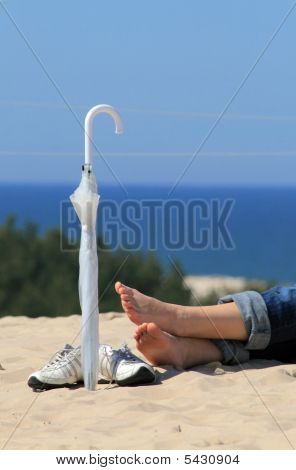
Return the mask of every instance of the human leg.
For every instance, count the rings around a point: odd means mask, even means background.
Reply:
[[[216,339],[221,338],[245,341],[248,339],[248,333],[245,327],[244,321],[235,302],[226,304],[207,306],[184,306],[167,303],[145,295],[135,289],[128,287],[117,281],[115,285],[115,289],[120,296],[123,308],[130,320],[138,325],[144,323],[155,322],[161,329],[174,335],[185,337],[207,338]]]

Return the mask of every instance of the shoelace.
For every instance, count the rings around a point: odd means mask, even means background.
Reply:
[[[106,346],[102,346],[105,353],[111,373],[111,377],[106,389],[110,388],[110,386],[113,382],[114,381],[118,365],[119,365],[119,359],[123,359],[128,360],[132,362],[134,362],[138,359],[133,355],[128,347],[126,342],[123,342],[121,346],[118,350],[112,349],[110,353],[109,349],[108,351]],[[116,360],[115,365],[111,360],[114,356],[115,354]]]
[[[126,359],[133,362],[137,361],[137,359],[132,353],[127,345],[126,341],[125,343],[124,341],[121,346],[118,350],[115,350],[119,357],[123,359]]]
[[[53,355],[51,360],[43,367],[43,369],[54,370],[61,367],[65,365],[74,358],[77,353],[77,348],[71,348],[67,347],[60,350],[55,354]]]

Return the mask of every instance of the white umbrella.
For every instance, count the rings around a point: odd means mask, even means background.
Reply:
[[[80,184],[70,198],[81,224],[81,236],[79,258],[80,271],[79,274],[79,296],[82,314],[81,344],[82,362],[82,367],[85,387],[89,390],[95,390],[98,378],[98,355],[99,333],[98,278],[98,264],[96,230],[96,221],[99,198],[95,176],[92,170],[92,122],[94,117],[100,113],[106,113],[112,116],[116,127],[115,131],[118,135],[123,132],[123,127],[121,118],[117,111],[112,107],[108,105],[97,105],[88,112],[85,119],[85,163],[82,168],[82,176]]]

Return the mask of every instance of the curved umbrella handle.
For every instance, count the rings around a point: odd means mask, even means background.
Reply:
[[[101,113],[106,113],[110,115],[113,119],[115,123],[115,133],[119,134],[123,133],[123,125],[122,120],[118,112],[112,106],[103,104],[92,107],[88,112],[85,118],[85,124],[84,128],[85,134],[85,165],[92,165],[92,123],[95,116]]]

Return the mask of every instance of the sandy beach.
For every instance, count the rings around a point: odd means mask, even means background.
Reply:
[[[41,367],[65,342],[79,344],[80,316],[72,316],[64,318],[47,318],[5,317],[0,320],[1,355],[0,386],[0,447],[7,449],[289,449],[296,444],[296,407],[295,403],[296,383],[293,372],[296,368],[293,364],[285,365],[275,362],[257,360],[245,364],[242,370],[238,367],[225,367],[218,363],[196,368],[189,371],[177,371],[172,368],[158,368],[159,384],[126,388],[114,386],[98,385],[96,392],[87,392],[80,385],[36,394],[26,384],[28,374]],[[101,341],[117,347],[125,339],[133,350],[134,344],[132,339],[133,325],[121,314],[107,314],[100,318]]]

